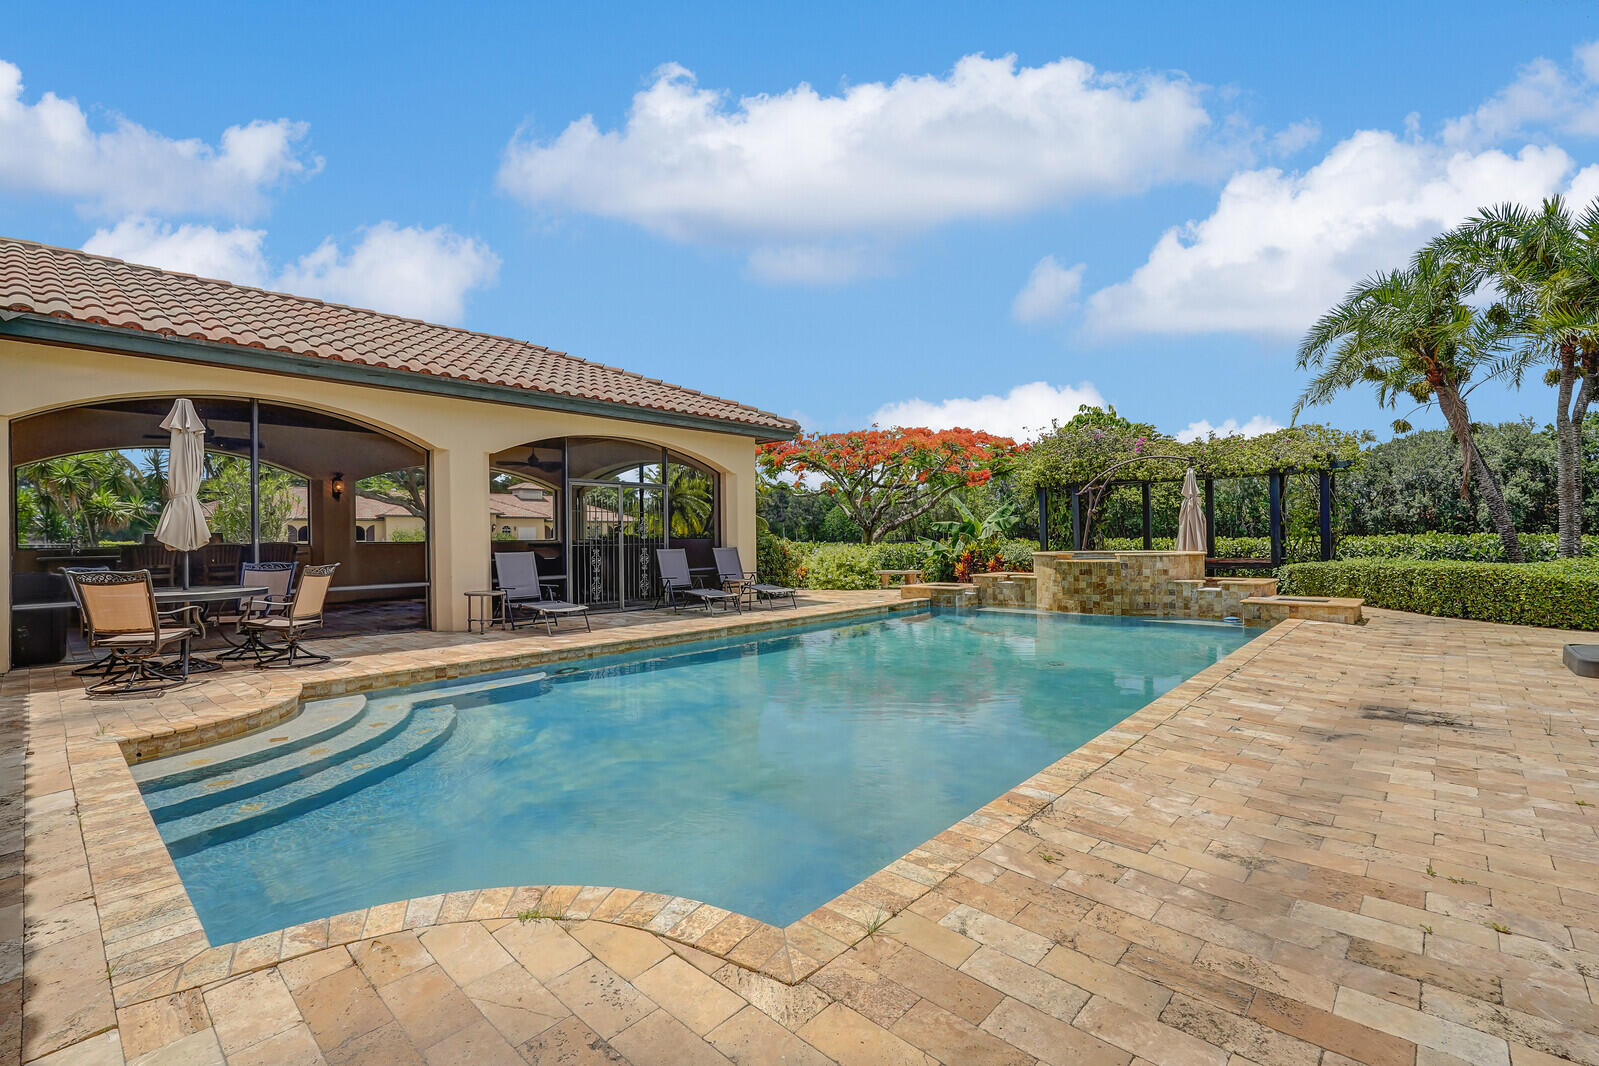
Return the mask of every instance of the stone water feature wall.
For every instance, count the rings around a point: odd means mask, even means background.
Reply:
[[[1275,578],[1204,578],[1204,553],[1167,551],[1091,552],[1035,552],[1033,573],[1013,572],[975,574],[972,583],[923,583],[903,586],[903,597],[928,597],[934,606],[945,608],[1006,607],[1107,615],[1216,619],[1238,617],[1251,624],[1273,624],[1280,617],[1257,604],[1244,602],[1252,598],[1275,595]]]
[[[1204,578],[1204,552],[1152,551],[1069,551],[1034,553],[1038,609],[1078,613],[1151,617],[1217,618],[1242,617],[1249,621],[1257,612],[1244,608],[1245,599],[1276,594],[1276,578]]]

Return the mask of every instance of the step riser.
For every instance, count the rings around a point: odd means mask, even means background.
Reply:
[[[400,734],[412,721],[414,714],[408,711],[403,717],[372,734],[357,744],[330,752],[323,756],[270,774],[184,799],[164,804],[158,802],[160,796],[146,797],[146,802],[158,824],[172,821],[257,795],[310,776],[346,760],[373,750]]]
[[[231,759],[209,765],[176,770],[171,773],[139,781],[139,786],[148,803],[163,792],[189,785],[223,774],[239,772],[272,760],[283,758],[332,739],[360,724],[367,716],[371,706],[362,697],[361,706],[354,714],[331,722],[327,727],[310,734]]]
[[[422,743],[393,759],[365,769],[328,788],[311,792],[275,806],[220,825],[179,837],[166,839],[168,851],[175,860],[212,845],[240,838],[261,829],[334,802],[395,774],[429,755],[447,741],[456,727],[457,717],[451,712],[441,719],[440,727]]]

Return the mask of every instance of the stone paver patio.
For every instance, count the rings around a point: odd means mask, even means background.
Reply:
[[[587,636],[406,634],[336,642],[341,662],[291,675],[236,670],[147,704],[90,705],[60,670],[9,673],[0,691],[0,1062],[87,1063],[1004,1063],[1340,1066],[1543,1066],[1562,1058],[1599,1064],[1599,686],[1560,668],[1561,633],[1377,612],[1363,628],[1293,621],[1273,629],[786,931],[714,907],[621,889],[525,886],[405,901],[234,945],[207,945],[128,773],[122,752],[175,748],[290,713],[303,685],[319,694],[376,672],[388,683],[460,671],[489,653],[527,660],[625,641],[660,642],[722,620],[617,618]],[[881,605],[893,594],[809,594],[799,614],[817,617]]]

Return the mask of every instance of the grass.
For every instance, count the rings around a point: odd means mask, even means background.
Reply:
[[[516,919],[523,924],[533,921],[558,921],[564,919],[564,912],[548,912],[536,907],[517,912]]]
[[[873,937],[878,933],[890,918],[889,914],[882,910],[878,910],[866,924],[866,937]]]

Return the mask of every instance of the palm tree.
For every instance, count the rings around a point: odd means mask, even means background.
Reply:
[[[97,544],[102,531],[124,527],[146,512],[138,472],[124,454],[115,451],[81,453],[28,464],[19,470],[20,476],[36,490],[38,507],[44,513],[58,515],[74,530],[79,539],[91,546]]]
[[[670,530],[673,537],[701,536],[708,531],[712,512],[712,486],[709,477],[697,469],[678,463],[669,464],[667,490],[670,502]]]
[[[1546,199],[1537,211],[1509,203],[1485,210],[1439,240],[1439,248],[1464,259],[1495,284],[1524,344],[1516,354],[1515,376],[1518,384],[1523,366],[1546,362],[1554,364],[1547,380],[1557,388],[1556,420],[1559,556],[1581,556],[1582,510],[1582,427],[1599,378],[1599,200],[1574,219],[1561,196]]]
[[[1466,397],[1474,373],[1486,366],[1493,375],[1501,371],[1509,323],[1502,307],[1490,313],[1478,313],[1464,300],[1475,288],[1470,270],[1459,261],[1430,248],[1418,253],[1406,268],[1372,276],[1351,289],[1343,301],[1320,318],[1306,334],[1298,350],[1298,367],[1318,371],[1296,404],[1295,417],[1307,406],[1326,402],[1341,391],[1364,382],[1375,386],[1379,404],[1391,408],[1403,396],[1423,405],[1436,402],[1462,450],[1462,496],[1468,495],[1474,477],[1509,561],[1523,561],[1515,526],[1495,475],[1476,448]],[[1395,429],[1407,428],[1398,420]]]

